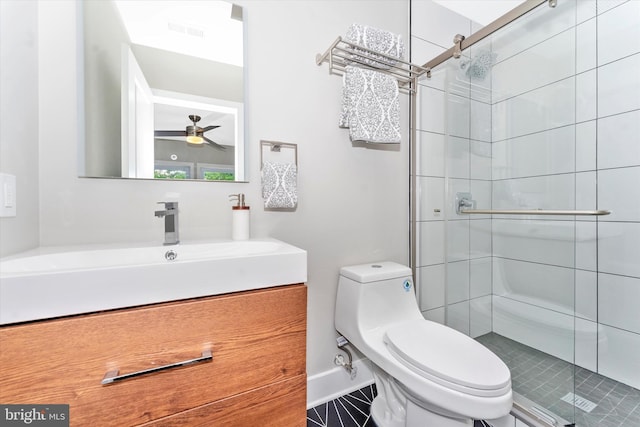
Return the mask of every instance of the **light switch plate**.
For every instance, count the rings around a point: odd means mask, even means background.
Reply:
[[[16,217],[16,176],[4,173],[0,173],[0,217]]]

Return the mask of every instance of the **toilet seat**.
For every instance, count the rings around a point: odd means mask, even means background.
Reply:
[[[510,372],[506,365],[493,353],[477,341],[453,329],[437,323],[426,320],[416,320],[393,325],[386,330],[384,340],[390,353],[406,367],[426,378],[446,387],[471,395],[487,397],[502,395],[510,390]]]

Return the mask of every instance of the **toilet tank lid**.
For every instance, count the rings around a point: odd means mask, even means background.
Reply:
[[[340,275],[361,283],[366,283],[391,279],[408,277],[412,275],[412,272],[410,268],[404,265],[393,262],[375,262],[373,263],[342,267],[340,271]]]

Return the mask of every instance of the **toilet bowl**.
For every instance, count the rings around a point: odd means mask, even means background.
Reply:
[[[408,267],[392,262],[382,262],[341,268],[336,301],[335,326],[339,333],[371,361],[378,393],[371,406],[371,414],[378,427],[444,427],[473,426],[473,419],[494,419],[508,414],[512,405],[511,379],[509,369],[497,356],[477,341],[449,327],[424,319],[418,307],[413,287],[411,271]]]

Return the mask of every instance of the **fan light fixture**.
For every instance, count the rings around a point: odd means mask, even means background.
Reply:
[[[188,125],[185,130],[154,130],[154,137],[182,137],[186,139],[186,143],[190,146],[197,147],[202,147],[206,145],[221,150],[225,150],[225,147],[204,136],[205,132],[221,127],[217,125],[210,125],[203,128],[196,124],[201,120],[200,116],[194,114],[188,116],[192,123],[192,125]]]
[[[190,115],[189,118],[194,124],[186,127],[186,140],[188,144],[201,146],[204,142],[202,135],[202,129],[196,123],[200,120],[200,116],[194,115]]]

